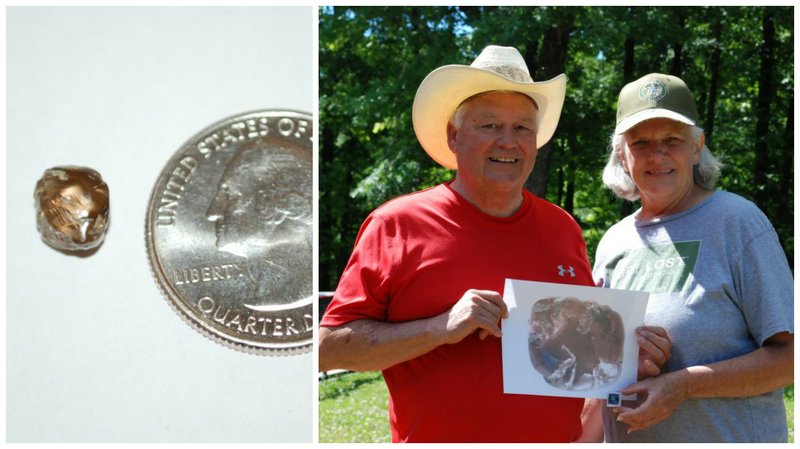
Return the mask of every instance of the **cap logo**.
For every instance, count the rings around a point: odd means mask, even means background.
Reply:
[[[644,84],[639,90],[639,98],[644,101],[658,101],[662,99],[666,96],[667,90],[667,86],[662,82],[655,80],[651,80]]]

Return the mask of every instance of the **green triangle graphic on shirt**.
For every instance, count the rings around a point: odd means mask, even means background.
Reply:
[[[609,276],[612,281],[612,288],[641,291],[646,291],[652,293],[668,293],[679,292],[688,290],[694,280],[693,272],[697,261],[701,241],[685,241],[666,244],[652,245],[630,251],[608,264]]]

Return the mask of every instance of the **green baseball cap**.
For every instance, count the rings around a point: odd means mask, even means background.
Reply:
[[[679,77],[657,73],[650,73],[624,86],[619,94],[615,134],[622,134],[645,120],[656,118],[666,118],[694,126],[699,119],[697,109],[691,93],[685,83]]]

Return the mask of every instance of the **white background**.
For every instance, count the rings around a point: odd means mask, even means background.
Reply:
[[[150,273],[145,249],[144,226],[149,192],[170,156],[196,132],[225,117],[254,109],[285,108],[311,112],[313,101],[312,8],[77,8],[7,8],[6,107],[6,433],[8,442],[310,442],[312,437],[312,354],[277,358],[239,353],[208,340],[183,322],[163,299]],[[90,166],[100,171],[110,188],[111,224],[104,244],[93,256],[82,258],[62,254],[41,242],[35,226],[33,187],[46,168],[65,164]]]

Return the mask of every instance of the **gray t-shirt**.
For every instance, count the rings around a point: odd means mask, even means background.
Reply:
[[[792,275],[774,229],[764,215],[753,203],[732,193],[717,190],[702,203],[684,212],[652,221],[637,221],[635,213],[610,228],[598,246],[593,274],[596,282],[603,287],[651,292],[644,323],[665,327],[672,340],[672,357],[662,371],[669,372],[692,366],[713,363],[749,353],[760,347],[766,339],[780,332],[793,332],[793,284]],[[669,419],[647,429],[627,434],[625,425],[615,422],[616,415],[608,409],[603,411],[606,442],[787,442],[786,416],[780,389],[760,396],[734,398],[690,399],[677,408]]]

